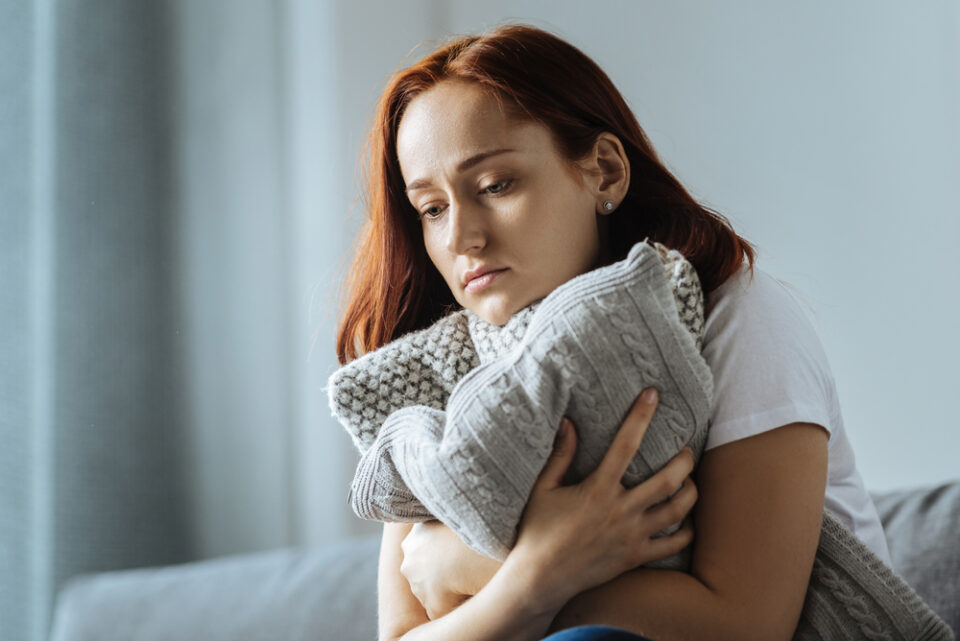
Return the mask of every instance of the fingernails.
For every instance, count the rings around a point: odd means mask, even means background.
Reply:
[[[557,445],[564,437],[570,425],[570,421],[565,416],[561,421],[560,425],[554,440],[554,445]]]
[[[641,402],[647,404],[652,404],[656,402],[658,397],[658,391],[654,388],[649,388],[643,392],[641,396]]]

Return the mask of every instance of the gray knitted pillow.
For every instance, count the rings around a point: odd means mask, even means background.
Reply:
[[[332,405],[363,453],[351,491],[352,507],[364,518],[392,521],[417,521],[437,517],[452,527],[468,545],[491,557],[504,558],[515,540],[516,528],[532,487],[549,455],[561,416],[567,415],[576,423],[581,440],[567,480],[581,480],[599,464],[615,431],[642,388],[656,384],[662,393],[657,412],[640,450],[623,479],[626,486],[634,486],[662,467],[686,444],[698,455],[704,446],[712,396],[712,377],[699,349],[703,328],[702,294],[694,269],[681,255],[660,245],[638,243],[627,259],[573,279],[513,317],[501,329],[466,311],[447,317],[425,331],[403,337],[381,353],[374,352],[337,372],[331,380]],[[456,371],[451,361],[473,359],[468,349],[444,351],[443,347],[457,343],[447,337],[462,336],[464,323],[481,362],[452,389],[444,411],[431,404],[450,384],[435,387],[419,405],[404,400],[435,379],[436,362]],[[685,554],[655,563],[659,567],[686,567],[690,559]],[[403,382],[382,377],[397,373],[398,356],[409,364]],[[376,397],[376,384],[388,383],[389,393]],[[378,413],[363,417],[363,407],[376,407]],[[616,384],[609,384],[608,371],[618,372]],[[380,428],[373,424],[383,414],[389,414]],[[420,345],[430,352],[417,358]]]
[[[506,353],[518,345],[541,299],[513,315],[503,327],[488,323],[472,312],[463,309],[440,319],[430,327],[410,333],[354,360],[333,373],[327,386],[332,413],[345,427],[361,453],[369,448],[387,417],[396,410],[418,404],[440,410],[444,409],[453,388],[467,372]],[[674,296],[678,317],[694,338],[698,353],[701,348],[704,328],[704,307],[702,291],[695,270],[680,253],[655,242],[650,245],[656,249]]]
[[[561,416],[568,415],[579,428],[580,442],[567,480],[581,480],[598,465],[615,431],[642,388],[655,384],[662,391],[658,411],[641,448],[623,480],[630,487],[649,477],[688,443],[698,455],[704,445],[712,395],[712,376],[689,330],[679,320],[675,292],[689,289],[701,292],[695,280],[672,288],[667,280],[664,259],[651,245],[638,244],[627,259],[576,278],[556,289],[539,304],[515,316],[501,330],[468,312],[468,328],[483,364],[469,372],[450,393],[445,412],[421,406],[398,409],[387,418],[373,446],[363,454],[351,492],[354,509],[368,519],[407,520],[436,517],[448,524],[468,545],[494,558],[504,558],[514,543],[517,526],[532,487],[548,457]],[[691,325],[702,328],[702,305],[699,296],[689,295],[694,310]],[[658,567],[685,567],[690,559],[680,556],[657,562]],[[419,499],[425,509],[409,514],[413,496]],[[615,384],[609,384],[608,371],[620,373]],[[685,276],[697,278],[691,268]]]

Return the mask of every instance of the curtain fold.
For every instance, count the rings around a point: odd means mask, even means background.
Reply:
[[[4,639],[45,640],[56,591],[67,577],[83,572],[172,563],[192,558],[183,481],[183,426],[175,349],[175,295],[168,268],[172,235],[169,206],[168,125],[166,120],[165,17],[160,3],[99,2],[12,2],[0,4],[0,86],[5,87],[0,125],[0,254],[2,261],[0,376],[0,628]]]
[[[31,389],[28,366],[31,356],[31,298],[29,289],[31,241],[31,117],[33,82],[31,37],[33,12],[29,6],[13,2],[0,2],[0,87],[4,88],[0,106],[0,161],[0,319],[2,326],[0,333],[0,629],[9,630],[12,639],[26,639],[31,626],[29,595],[24,595],[25,581],[30,574],[31,548],[31,504],[29,496],[31,445],[29,426],[31,407]]]

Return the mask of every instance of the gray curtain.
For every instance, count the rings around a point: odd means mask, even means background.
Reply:
[[[183,478],[181,395],[174,349],[177,311],[169,267],[173,228],[167,200],[169,180],[164,52],[166,21],[161,3],[113,1],[21,2],[0,1],[0,276],[0,636],[6,641],[45,639],[56,592],[66,577],[86,571],[173,563],[191,558]]]

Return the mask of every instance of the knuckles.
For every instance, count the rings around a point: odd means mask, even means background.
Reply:
[[[694,458],[692,452],[688,447],[684,447],[680,452],[671,459],[665,469],[671,469],[677,474],[686,477],[693,471],[694,465]]]
[[[410,580],[409,573],[410,575],[410,569],[409,562],[405,557],[400,566],[400,572],[406,579]]]
[[[675,522],[678,522],[684,518],[696,502],[698,495],[695,485],[691,482],[687,481],[668,503],[669,514],[675,518]]]
[[[672,496],[677,490],[679,483],[675,480],[671,474],[657,475],[654,489],[657,497],[662,500]]]
[[[677,550],[678,552],[692,543],[694,536],[693,527],[687,522],[675,535],[677,543]]]
[[[627,461],[632,460],[636,452],[637,447],[635,443],[622,440],[618,440],[611,443],[610,452],[615,461],[619,461],[623,460]]]
[[[597,506],[605,504],[609,502],[611,498],[611,491],[607,484],[591,476],[582,484],[583,492],[583,499],[587,506]]]
[[[678,523],[686,516],[690,506],[682,501],[672,500],[666,504],[666,512],[669,516],[672,523]]]

